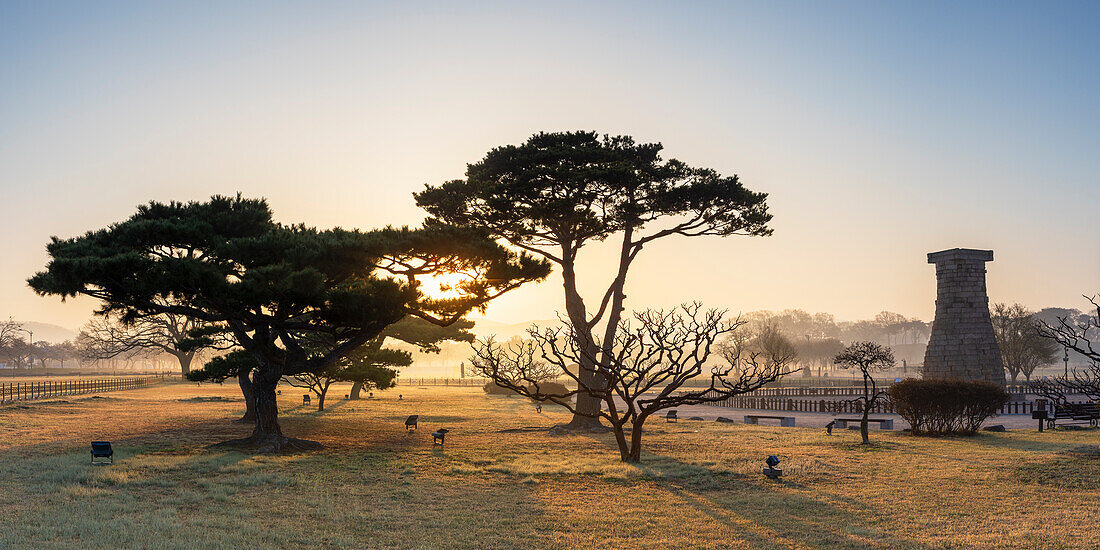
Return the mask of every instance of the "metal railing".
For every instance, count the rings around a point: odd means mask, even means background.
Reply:
[[[5,383],[0,383],[0,403],[7,403],[54,397],[129,390],[145,388],[158,384],[175,377],[175,375],[162,374],[137,377],[125,377],[100,379],[44,381]]]
[[[855,413],[862,412],[862,402],[848,400],[806,399],[798,399],[775,397],[736,396],[723,400],[704,404],[709,406],[745,409],[804,412],[837,413]],[[1036,408],[1035,401],[1017,401],[1006,403],[997,414],[1005,415],[1022,414],[1031,414]],[[896,412],[894,404],[890,399],[879,400],[870,412],[881,414],[892,414]]]

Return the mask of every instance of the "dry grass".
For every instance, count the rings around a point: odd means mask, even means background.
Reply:
[[[78,397],[0,407],[0,548],[140,547],[147,548],[273,547],[464,548],[845,548],[1100,547],[1100,530],[1094,528],[1100,502],[1100,431],[986,433],[974,438],[926,439],[875,431],[876,446],[860,448],[857,433],[844,431],[829,438],[819,430],[690,422],[650,424],[643,464],[621,465],[610,436],[550,436],[544,432],[505,433],[501,430],[563,422],[568,415],[548,408],[540,415],[522,399],[484,396],[475,388],[399,388],[372,400],[342,401],[345,388],[334,388],[326,412],[300,407],[301,392],[284,389],[284,431],[327,444],[321,453],[261,457],[205,449],[206,444],[246,434],[250,428],[229,422],[240,414],[241,402],[194,400],[204,396],[237,397],[234,386],[176,385],[110,394],[101,399]],[[112,439],[117,452],[114,466],[88,466],[88,440]],[[758,473],[767,454],[784,456],[785,480],[771,483]],[[451,427],[446,449],[432,448],[430,430]],[[407,414],[421,414],[421,431],[410,436],[400,426]]]

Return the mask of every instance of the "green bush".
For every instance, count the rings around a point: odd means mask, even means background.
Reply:
[[[976,433],[984,420],[997,414],[1011,396],[1002,386],[991,382],[948,379],[935,379],[923,380],[911,378],[891,385],[888,391],[898,414],[910,424],[913,434],[941,435],[948,434],[970,435]]]

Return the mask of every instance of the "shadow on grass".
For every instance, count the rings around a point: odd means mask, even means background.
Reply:
[[[643,474],[642,480],[653,483],[675,496],[679,501],[662,503],[669,514],[676,514],[678,508],[692,510],[708,517],[739,536],[751,547],[857,547],[880,546],[918,549],[929,548],[925,543],[884,531],[875,525],[879,519],[874,507],[854,497],[829,493],[814,486],[812,480],[804,483],[787,478],[772,481],[762,475],[763,459],[757,474],[743,474],[713,471],[705,466],[684,462],[672,457],[643,451],[642,462],[635,465]],[[874,451],[896,450],[899,446],[893,442],[873,442],[870,446],[838,442],[838,446],[851,447],[855,450]],[[595,440],[617,450],[617,446],[611,437],[591,436]]]

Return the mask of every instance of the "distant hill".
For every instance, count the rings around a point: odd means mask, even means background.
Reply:
[[[53,343],[60,343],[69,340],[75,339],[78,333],[71,329],[54,324],[30,321],[17,321],[22,323],[24,329],[33,332],[34,341],[47,341]]]

